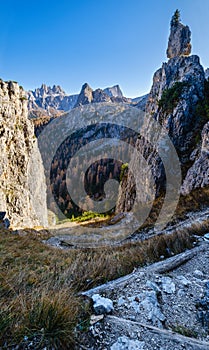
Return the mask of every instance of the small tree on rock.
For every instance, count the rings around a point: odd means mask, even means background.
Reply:
[[[174,14],[171,21],[171,25],[177,25],[180,21],[180,11],[177,9]]]

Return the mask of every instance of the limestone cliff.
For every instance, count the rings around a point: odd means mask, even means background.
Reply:
[[[190,29],[179,22],[179,18],[173,17],[171,23],[171,31],[167,54],[168,52],[169,61],[163,64],[161,68],[154,74],[152,87],[148,99],[145,110],[146,114],[159,122],[166,131],[173,143],[177,152],[182,170],[183,179],[192,164],[191,155],[196,147],[196,138],[200,125],[200,119],[197,113],[197,105],[201,102],[204,97],[204,93],[205,73],[198,56],[186,56],[190,53],[190,49],[186,50],[186,48],[191,47],[190,42]],[[140,137],[135,146],[147,161],[151,168],[156,187],[156,196],[160,194],[161,190],[165,190],[166,178],[163,163],[156,151],[151,146],[144,137]],[[128,173],[122,181],[117,208],[118,212],[130,210],[135,199],[135,193],[134,180],[132,174]],[[149,125],[146,131],[147,135],[150,133]],[[150,190],[145,187],[145,193]],[[140,160],[136,159],[132,161],[138,162]],[[174,165],[170,163],[170,168]]]
[[[186,194],[190,193],[193,189],[207,187],[205,186],[209,186],[209,121],[204,127],[202,133],[202,141],[200,153],[197,156],[193,165],[189,170],[184,181],[182,188],[182,194]],[[199,149],[196,150],[196,154],[198,150]]]
[[[28,119],[27,101],[23,88],[14,82],[5,82],[0,79],[0,211],[7,211],[7,216],[10,220],[13,227],[31,227],[39,225],[47,226],[46,188],[44,172],[41,156],[39,152],[36,139],[34,135],[34,129],[32,123]]]

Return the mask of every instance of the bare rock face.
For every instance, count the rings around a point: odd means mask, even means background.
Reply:
[[[177,9],[171,21],[171,28],[168,45],[167,52],[167,57],[169,58],[173,58],[179,56],[187,56],[191,54],[191,32],[188,26],[183,25],[180,21],[180,14],[178,10]]]
[[[208,67],[205,71],[205,79],[208,79],[209,77],[209,69]]]
[[[93,91],[93,102],[111,102],[111,100],[110,96],[105,93],[102,89],[95,89],[97,90]]]
[[[203,67],[201,66],[199,57],[195,55],[188,57],[176,57],[171,59],[166,63],[154,74],[152,86],[146,107],[146,112],[151,115],[165,127],[175,146],[181,162],[184,164],[188,161],[192,149],[193,141],[193,136],[196,130],[198,121],[198,117],[196,114],[196,105],[203,97],[205,76]],[[165,101],[161,100],[164,95],[165,97]],[[162,101],[162,105],[158,102]]]
[[[170,59],[168,63],[164,63],[162,67],[154,74],[153,83],[146,106],[146,112],[148,116],[151,116],[161,124],[167,131],[177,151],[182,169],[185,172],[189,166],[191,153],[194,147],[194,141],[198,124],[198,117],[195,112],[196,104],[203,98],[204,84],[204,71],[197,56],[191,56],[189,57],[177,57]],[[156,195],[158,196],[161,190],[165,189],[166,180],[163,163],[156,152],[144,138],[139,138],[136,144],[136,148],[143,156],[151,168],[152,174],[155,181],[156,189]],[[128,173],[124,178],[120,186],[119,196],[116,211],[121,212],[131,210],[136,197],[135,192],[134,179],[132,174]],[[158,104],[161,99],[164,91],[170,91],[171,87],[175,89],[176,83],[180,83],[179,96],[173,105],[171,110],[165,105],[165,109]],[[149,125],[146,131],[147,135],[152,134]],[[150,189],[145,187],[144,194],[148,193]],[[139,159],[135,159],[134,162],[139,162]]]
[[[183,195],[189,194],[193,189],[209,186],[209,132],[209,121],[204,127],[202,133],[202,142],[200,154],[195,161],[193,165],[189,170],[184,181],[181,191]]]
[[[102,91],[106,92],[104,93],[111,97],[117,97],[122,98],[124,97],[119,85],[117,85],[110,87],[106,88]]]
[[[78,97],[77,102],[75,106],[76,107],[87,104],[91,103],[93,99],[93,90],[86,82],[82,87],[81,91]]]
[[[24,90],[16,82],[3,82],[1,79],[0,84],[0,210],[6,212],[12,227],[32,227],[40,225],[47,226],[46,188],[44,171],[41,156],[37,145],[37,141],[34,135],[34,129],[32,123],[28,119],[27,101]]]
[[[28,102],[29,118],[34,119],[44,118],[46,122],[47,117],[53,118],[58,117],[65,112],[82,105],[92,103],[101,102],[132,103],[132,99],[124,97],[119,85],[117,85],[103,89],[97,89],[94,91],[87,83],[82,86],[80,94],[68,95],[59,85],[55,85],[51,87],[44,84],[39,88],[37,88],[33,91],[28,91],[27,94]],[[140,108],[142,106],[136,106]]]

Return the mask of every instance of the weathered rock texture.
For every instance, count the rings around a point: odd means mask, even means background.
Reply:
[[[165,128],[173,143],[176,149],[182,169],[183,178],[192,164],[190,157],[196,146],[195,138],[199,127],[199,119],[196,110],[197,104],[203,99],[204,93],[204,89],[205,73],[199,61],[199,57],[195,55],[187,57],[182,55],[184,51],[182,47],[186,47],[181,45],[181,49],[176,49],[176,42],[181,42],[182,38],[182,31],[184,26],[179,23],[171,25],[171,34],[169,44],[170,59],[167,63],[163,63],[162,67],[154,74],[152,87],[148,99],[145,110],[146,114],[156,120]],[[162,161],[156,152],[146,140],[146,138],[141,137],[137,142],[136,147],[146,160],[151,167],[156,186],[156,193],[158,196],[160,192],[165,189],[166,179]],[[135,199],[134,177],[129,172],[122,182],[117,208],[117,212],[126,211],[130,210]],[[177,38],[173,39],[173,26],[177,26],[176,33]],[[146,130],[146,136],[152,132],[149,125]],[[144,193],[150,190],[144,185]],[[140,162],[136,158],[134,162]],[[172,163],[169,167],[173,167]]]
[[[176,12],[173,17],[171,21],[171,28],[168,45],[167,52],[167,58],[171,58],[179,56],[190,55],[191,51],[191,32],[188,26],[183,25],[179,20],[177,12]]]
[[[183,163],[187,162],[189,158],[194,140],[193,139],[194,134],[196,131],[198,120],[196,113],[196,105],[203,97],[205,75],[198,56],[194,55],[189,57],[176,57],[171,59],[166,63],[154,74],[153,83],[146,107],[146,112],[151,115],[165,127],[175,146],[181,161]],[[163,92],[174,87],[176,82],[181,83],[177,98],[172,100],[172,107],[160,107],[158,102],[162,99]],[[168,101],[169,96],[165,97]]]
[[[111,97],[117,97],[122,98],[124,97],[119,85],[115,85],[115,86],[105,88],[103,91],[108,95]]]
[[[135,349],[152,350],[154,349],[169,350],[173,349],[178,350],[184,349],[191,350],[209,350],[209,344],[208,334],[209,324],[208,320],[209,310],[209,275],[208,270],[209,256],[208,252],[209,244],[203,241],[195,248],[184,252],[168,259],[163,260],[135,271],[131,274],[92,289],[83,293],[84,295],[91,296],[95,293],[99,293],[113,301],[114,307],[114,315],[105,315],[104,318],[91,326],[90,331],[85,333],[81,344],[95,350],[108,349],[114,350]]]
[[[3,82],[1,79],[0,84],[0,210],[5,211],[13,227],[31,227],[39,225],[47,226],[46,189],[44,171],[41,156],[39,152],[32,123],[28,119],[27,101],[24,90],[14,82]]]
[[[87,104],[92,102],[93,98],[93,90],[86,82],[82,87],[81,91],[78,97],[77,102],[75,106],[76,107],[78,106]]]
[[[205,71],[205,78],[208,79],[209,77],[209,69],[208,67]]]
[[[44,116],[48,115],[53,116],[58,116],[62,112],[67,111],[73,108],[77,100],[78,95],[67,95],[63,89],[58,85],[54,85],[52,88],[44,84],[39,88],[35,89],[34,91],[28,91],[27,95],[28,99],[28,108],[31,116]]]
[[[91,103],[96,103],[103,102],[110,103],[108,102],[125,103],[132,103],[131,99],[124,97],[120,88],[118,85],[104,89],[105,90],[99,89],[93,90],[86,82],[82,87],[80,94],[78,96],[77,102],[74,107],[77,107]]]
[[[28,101],[29,117],[35,121],[39,120],[39,122],[46,124],[48,119],[58,117],[64,113],[64,112],[69,111],[75,107],[91,103],[105,102],[128,103],[133,104],[137,106],[139,109],[144,108],[145,102],[144,96],[134,99],[124,97],[119,85],[115,85],[104,89],[99,89],[93,90],[86,82],[82,87],[79,94],[68,95],[59,85],[55,85],[52,87],[42,84],[40,88],[37,88],[33,91],[28,91],[27,94]],[[136,99],[142,102],[136,105]]]
[[[202,143],[200,153],[197,157],[192,167],[189,169],[183,184],[182,189],[182,194],[187,194],[191,192],[192,190],[197,188],[209,186],[209,123],[207,123],[204,127],[202,133]]]

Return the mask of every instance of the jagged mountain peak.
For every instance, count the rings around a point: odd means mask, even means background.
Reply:
[[[43,83],[40,88],[36,88],[34,92],[35,92],[36,95],[42,97],[45,93],[46,95],[53,94],[59,94],[66,95],[65,91],[62,89],[60,85],[53,85],[53,87],[47,85]]]
[[[87,89],[92,90],[93,92],[93,90],[87,82],[83,84],[81,90],[81,91]]]
[[[121,89],[118,84],[108,87],[104,89],[98,88],[94,90],[92,88],[86,81],[82,86],[79,94],[71,95],[67,95],[60,85],[47,86],[46,84],[42,84],[40,88],[37,88],[33,91],[28,91],[28,106],[29,112],[31,117],[54,116],[59,116],[60,113],[68,111],[75,107],[91,103],[98,103],[102,102],[111,103],[128,103],[133,104],[139,108],[141,108],[141,104],[136,104],[136,102],[131,99],[124,97]],[[147,101],[144,100],[143,107]]]
[[[77,102],[75,106],[76,107],[81,106],[79,105],[84,105],[92,102],[93,98],[93,90],[89,85],[88,83],[84,83],[81,89],[81,91],[79,95],[78,96]]]
[[[129,103],[131,102],[131,99],[128,99],[124,97],[119,85],[114,85],[114,86],[103,89],[99,88],[95,90],[92,89],[89,85],[90,84],[85,83],[82,87],[80,94],[79,94],[77,102],[75,106],[76,107],[90,103],[108,102]]]

